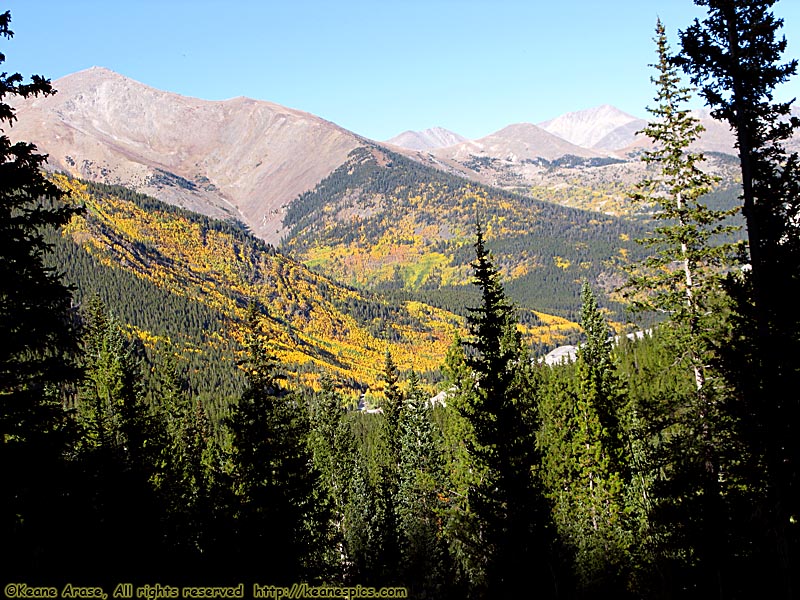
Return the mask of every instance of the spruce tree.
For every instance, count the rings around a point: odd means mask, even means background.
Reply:
[[[98,297],[93,297],[84,313],[83,360],[83,377],[77,392],[77,415],[82,434],[77,447],[76,475],[83,480],[74,493],[84,501],[77,519],[84,519],[82,542],[86,558],[84,569],[90,564],[111,581],[128,571],[158,574],[164,521],[155,489],[161,472],[161,458],[166,435],[157,416],[151,412],[144,399],[141,347],[127,337],[122,325],[111,315]],[[142,550],[155,544],[151,553]]]
[[[281,383],[282,377],[276,360],[269,351],[263,338],[257,306],[252,302],[248,309],[247,357],[242,366],[245,371],[247,386],[229,418],[228,425],[231,433],[233,474],[235,497],[235,549],[231,549],[233,562],[231,568],[246,578],[290,583],[309,577],[308,571],[315,549],[310,525],[314,520],[313,490],[315,485],[310,453],[307,446],[308,422],[305,409]]]
[[[373,558],[378,570],[383,572],[382,580],[387,584],[397,584],[400,578],[396,566],[400,559],[400,533],[397,519],[398,515],[396,505],[400,480],[400,441],[404,396],[399,386],[399,371],[388,348],[385,354],[383,377],[383,392],[384,398],[381,403],[382,415],[379,432],[379,442],[373,455],[373,483],[376,496],[376,512],[373,523],[381,529],[381,543]]]
[[[581,321],[587,340],[579,349],[576,363],[553,367],[539,405],[541,424],[538,439],[543,461],[543,475],[553,507],[554,519],[563,543],[572,555],[577,588],[584,594],[624,593],[629,568],[631,536],[626,524],[625,486],[627,482],[627,470],[624,464],[622,434],[619,423],[624,397],[611,357],[609,329],[589,285],[583,283]]]
[[[698,5],[707,7],[708,16],[681,31],[682,54],[678,59],[712,109],[712,116],[728,123],[735,135],[742,175],[742,209],[747,226],[750,267],[737,309],[742,322],[734,336],[749,338],[739,348],[746,350],[745,360],[733,353],[727,367],[744,400],[739,413],[745,425],[751,451],[762,454],[768,482],[768,496],[753,512],[770,538],[764,541],[764,569],[778,568],[768,579],[776,584],[775,594],[789,597],[798,586],[796,566],[800,556],[800,438],[797,429],[800,418],[800,396],[785,393],[800,386],[800,372],[796,358],[800,349],[800,325],[794,301],[800,291],[800,169],[797,154],[787,152],[785,143],[800,124],[800,120],[790,116],[791,102],[774,101],[775,88],[797,73],[797,60],[781,63],[787,40],[778,34],[784,22],[771,12],[776,0],[695,0]]]
[[[44,258],[51,248],[45,241],[46,231],[66,224],[79,209],[62,202],[64,193],[47,179],[41,171],[48,156],[37,153],[35,145],[23,142],[12,144],[6,134],[0,136],[0,269],[0,331],[3,341],[0,351],[0,388],[4,397],[0,410],[0,429],[4,442],[23,441],[53,426],[52,405],[46,392],[76,374],[71,361],[76,349],[75,328],[70,315],[71,297],[56,271],[46,266]],[[25,84],[21,75],[2,73],[0,77],[0,101],[8,96],[26,98],[55,93],[48,80],[33,75],[31,83]],[[15,109],[5,102],[0,102],[0,125],[11,128],[16,118]],[[11,17],[8,11],[0,15],[0,36],[9,39],[14,35],[9,28]],[[0,64],[6,58],[0,53]]]
[[[400,422],[400,475],[396,506],[404,584],[414,598],[440,598],[443,594],[448,577],[446,549],[441,534],[440,522],[443,470],[428,401],[419,386],[419,378],[412,370]]]
[[[535,448],[534,432],[536,425],[535,394],[536,385],[531,363],[516,326],[513,307],[506,297],[499,274],[485,246],[482,229],[479,222],[476,228],[476,259],[472,264],[475,284],[481,292],[481,304],[471,309],[467,319],[471,336],[468,342],[467,364],[474,373],[475,386],[460,409],[472,428],[472,438],[467,440],[470,459],[484,476],[473,484],[469,492],[470,509],[474,512],[479,542],[475,561],[483,573],[477,592],[492,597],[513,597],[532,577],[531,568],[537,573],[534,579],[544,582],[552,581],[548,561],[547,513],[536,471],[539,461]],[[541,585],[547,591],[547,582]]]
[[[385,484],[371,473],[370,457],[363,447],[356,451],[348,494],[348,502],[345,512],[345,538],[348,560],[348,583],[353,585],[358,584],[366,586],[382,586],[399,584],[396,531],[393,524],[395,520],[392,499]],[[390,563],[389,556],[395,561]]]
[[[334,381],[326,376],[322,379],[320,392],[312,396],[310,413],[311,419],[311,428],[309,444],[312,452],[315,469],[319,474],[315,499],[326,507],[329,515],[330,523],[322,527],[328,538],[324,541],[326,554],[325,561],[329,566],[331,578],[335,581],[345,581],[349,563],[348,548],[345,542],[346,526],[346,512],[349,500],[350,484],[353,477],[353,464],[354,442],[349,424],[345,418],[344,400],[334,387]]]
[[[477,517],[470,503],[470,490],[483,476],[484,468],[472,458],[471,451],[474,432],[472,425],[465,415],[472,401],[475,379],[466,362],[465,345],[457,332],[448,350],[442,370],[445,378],[445,404],[439,414],[442,439],[441,448],[444,463],[448,465],[443,496],[445,506],[443,518],[444,533],[454,574],[451,582],[465,591],[483,578],[480,558],[480,542]]]
[[[214,519],[212,502],[216,501],[214,471],[214,455],[218,452],[202,402],[191,395],[185,375],[179,367],[175,356],[170,355],[164,360],[158,407],[154,407],[163,423],[164,438],[156,478],[156,486],[164,512],[167,542],[180,561],[195,569],[200,556],[209,551],[214,533],[209,531]]]
[[[657,107],[648,109],[655,118],[641,132],[653,141],[653,148],[644,152],[643,160],[654,173],[639,184],[632,198],[656,207],[654,218],[663,224],[656,227],[652,235],[640,242],[656,252],[631,272],[627,288],[637,293],[630,295],[636,309],[669,315],[674,327],[682,328],[682,335],[689,338],[684,350],[699,393],[705,385],[709,342],[702,337],[710,328],[707,316],[711,297],[720,291],[724,269],[731,266],[737,249],[731,244],[719,243],[720,237],[736,229],[726,221],[738,210],[720,211],[709,209],[703,202],[702,197],[712,190],[717,179],[700,168],[704,160],[704,155],[688,150],[699,138],[704,128],[685,106],[691,97],[689,89],[681,86],[681,80],[673,61],[663,25],[659,20],[656,26],[658,63],[654,65],[659,74],[653,81],[657,88]]]
[[[691,92],[683,86],[662,25],[659,20],[656,29],[657,56],[656,107],[649,109],[655,118],[643,131],[654,143],[642,156],[653,174],[639,184],[633,199],[656,207],[654,218],[661,223],[643,243],[656,252],[632,270],[627,288],[636,308],[667,315],[669,322],[667,329],[675,356],[693,382],[693,392],[681,397],[675,396],[671,406],[664,405],[665,415],[644,415],[631,405],[630,414],[662,423],[664,443],[658,448],[666,475],[659,484],[652,516],[663,531],[658,555],[684,574],[678,575],[701,593],[723,594],[729,578],[723,575],[732,549],[726,504],[728,492],[736,488],[730,461],[737,452],[735,422],[729,418],[728,391],[715,365],[718,360],[718,337],[725,335],[723,277],[736,259],[737,247],[718,240],[735,229],[726,221],[736,212],[711,210],[703,203],[703,196],[712,189],[716,179],[701,169],[703,155],[689,150],[704,129],[685,107]],[[680,526],[691,522],[690,528]]]
[[[75,365],[77,340],[70,293],[55,269],[46,266],[46,258],[51,249],[45,241],[47,233],[67,223],[78,209],[63,202],[63,193],[45,177],[42,170],[47,157],[39,153],[33,144],[22,142],[12,144],[5,132],[16,121],[15,111],[8,100],[51,95],[54,91],[49,81],[35,74],[27,84],[20,74],[1,72],[0,77],[0,341],[0,480],[0,536],[4,541],[0,559],[9,571],[21,575],[34,564],[32,557],[37,554],[42,562],[47,562],[49,534],[38,529],[51,519],[57,520],[53,499],[62,493],[63,458],[69,442],[68,423],[62,406],[64,386],[74,383],[78,375]],[[13,36],[10,12],[0,13],[0,38],[7,40]],[[0,64],[6,56],[0,52]]]
[[[134,343],[127,339],[120,323],[108,311],[98,296],[94,296],[89,303],[84,339],[84,377],[79,389],[78,398],[79,415],[85,430],[84,441],[89,449],[96,448],[114,455],[132,464],[147,460],[154,466],[155,459],[148,445],[154,445],[157,440],[147,440],[151,435],[152,420],[144,400],[141,361]]]
[[[384,399],[381,406],[385,421],[388,447],[391,454],[390,461],[396,465],[399,446],[400,420],[403,404],[403,395],[399,386],[399,371],[388,348],[385,353],[383,376],[383,391]]]

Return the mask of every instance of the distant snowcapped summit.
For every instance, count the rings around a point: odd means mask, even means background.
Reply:
[[[646,122],[605,103],[604,105],[580,111],[566,113],[553,119],[537,124],[543,129],[576,145],[591,148],[606,150],[614,149],[629,144],[633,139],[633,134]]]
[[[467,138],[446,129],[439,127],[435,127],[420,131],[406,131],[386,141],[386,143],[412,150],[431,150],[451,146],[468,140]]]

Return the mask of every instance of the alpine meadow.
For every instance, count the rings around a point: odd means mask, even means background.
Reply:
[[[800,109],[779,93],[797,74],[783,29],[800,26],[776,15],[780,0],[693,0],[699,18],[676,24],[653,16],[649,117],[639,118],[607,104],[537,123],[514,123],[477,140],[439,127],[375,141],[310,113],[251,98],[204,101],[156,89],[96,66],[55,79],[0,72],[0,582],[5,598],[133,598],[694,599],[800,599],[800,279]],[[12,11],[0,13],[3,50],[12,53]]]

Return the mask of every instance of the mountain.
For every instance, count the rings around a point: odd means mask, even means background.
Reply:
[[[450,146],[467,141],[467,138],[443,128],[439,127],[435,127],[420,131],[406,131],[386,141],[385,143],[412,150],[431,150]]]
[[[240,219],[261,238],[275,243],[282,234],[282,206],[315,185],[340,165],[352,150],[365,144],[360,137],[316,116],[268,102],[239,98],[216,102],[195,99],[157,90],[102,68],[91,68],[55,81],[56,95],[16,103],[18,122],[8,131],[13,140],[31,141],[49,156],[49,168],[94,181],[123,184],[171,203],[215,217]]]
[[[406,155],[431,167],[488,185],[527,194],[532,183],[541,172],[579,165],[602,164],[610,157],[607,153],[577,146],[530,123],[519,123],[510,125],[485,137],[430,151],[411,153],[406,150]]]
[[[18,122],[11,131],[14,138],[32,141],[50,156],[50,168],[93,181],[124,186],[213,217],[240,220],[256,237],[278,244],[307,265],[352,286],[407,294],[400,299],[427,298],[431,303],[463,312],[468,284],[476,210],[482,217],[510,290],[523,308],[573,318],[576,313],[580,280],[587,279],[610,293],[620,278],[619,267],[637,252],[631,240],[642,237],[641,225],[611,218],[634,211],[625,195],[642,173],[640,161],[631,161],[571,143],[529,122],[511,125],[486,137],[428,151],[382,146],[312,115],[270,103],[239,98],[218,102],[203,101],[156,90],[104,69],[94,68],[55,81],[58,95],[17,103]],[[559,208],[541,200],[608,213],[598,214]]]
[[[565,140],[582,147],[609,150],[619,148],[629,144],[622,132],[637,131],[644,122],[608,104],[580,111],[566,113],[548,121],[539,123],[539,127]],[[615,146],[617,138],[623,138],[623,142]]]
[[[691,115],[698,119],[700,123],[705,129],[695,146],[700,150],[704,152],[718,152],[738,156],[738,152],[735,148],[735,137],[727,123],[712,118],[709,109],[705,108],[704,109],[692,110]]]
[[[588,277],[611,291],[616,279],[620,232],[634,240],[638,233],[620,221],[609,225],[605,217],[562,210],[547,204],[477,186],[462,176],[492,184],[492,172],[506,174],[506,164],[521,169],[561,169],[609,159],[603,154],[571,144],[531,124],[514,124],[484,138],[426,152],[397,148],[397,153],[315,116],[271,103],[239,98],[217,102],[203,101],[156,90],[105,69],[93,68],[55,81],[56,96],[18,102],[14,138],[34,142],[50,157],[49,168],[99,183],[121,185],[211,217],[238,220],[261,240],[278,243],[307,265],[353,286],[401,294],[399,302],[429,296],[430,303],[464,311],[469,275],[476,208],[480,208],[487,225],[487,239],[496,245],[501,266],[533,325],[532,309],[571,318],[575,313],[579,289],[575,282]],[[598,238],[586,244],[585,236]]]
[[[482,138],[465,142],[435,151],[435,156],[463,162],[468,161],[473,157],[503,160],[511,162],[534,161],[538,159],[552,160],[568,155],[580,157],[600,157],[604,154],[571,143],[531,123],[513,124]]]
[[[644,137],[637,134],[647,125],[647,121],[643,119],[635,119],[612,130],[595,143],[593,148],[611,151],[618,150],[635,143],[640,138]]]
[[[214,103],[156,90],[103,68],[92,68],[55,81],[56,96],[15,101],[18,120],[9,131],[12,140],[32,141],[50,156],[49,169],[98,182],[122,185],[213,217],[242,220],[256,236],[276,244],[288,233],[282,222],[290,205],[345,163],[353,150],[380,145],[318,117],[273,103],[239,98]],[[483,138],[442,146],[463,138],[440,128],[397,136],[388,147],[427,166],[481,183],[555,202],[620,215],[633,211],[626,195],[643,170],[637,155],[648,140],[633,137],[645,122],[605,104],[592,109],[569,113],[543,123],[544,128],[528,123],[514,124]],[[726,126],[709,118],[706,110],[698,113],[708,130],[696,149],[735,155],[733,140]],[[593,147],[576,146],[570,139]],[[794,150],[798,143],[792,140],[788,146]]]

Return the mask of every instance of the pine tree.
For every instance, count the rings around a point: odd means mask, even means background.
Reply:
[[[294,582],[309,576],[307,568],[315,550],[309,524],[314,521],[313,491],[315,484],[307,442],[308,422],[303,406],[281,385],[277,362],[268,350],[262,336],[257,307],[252,302],[248,310],[247,358],[243,365],[247,380],[247,387],[233,410],[228,422],[233,448],[232,464],[236,498],[235,516],[236,550],[232,554],[235,562],[230,566],[243,576],[279,582]]]
[[[479,552],[474,561],[483,573],[478,592],[495,597],[511,597],[532,577],[531,568],[541,570],[537,574],[545,582],[551,577],[547,561],[549,542],[546,531],[547,515],[539,483],[534,473],[539,460],[535,448],[535,382],[531,364],[516,327],[513,308],[506,297],[497,271],[484,244],[482,228],[479,223],[476,228],[476,260],[472,263],[475,284],[481,292],[481,304],[470,310],[468,321],[471,337],[468,343],[467,364],[474,374],[475,387],[460,410],[473,429],[473,437],[467,441],[471,461],[484,476],[469,489],[470,510],[475,514],[478,542],[474,547]]]
[[[348,494],[348,502],[345,512],[345,541],[349,563],[348,583],[369,586],[380,586],[393,585],[399,582],[397,563],[396,541],[392,500],[386,489],[386,485],[371,474],[370,458],[363,447],[357,450],[354,456],[353,469]],[[386,559],[391,556],[395,562],[391,563]]]
[[[93,297],[84,315],[85,323],[83,341],[83,377],[77,392],[77,415],[82,434],[77,446],[76,474],[80,482],[73,493],[84,502],[76,519],[84,521],[80,543],[87,562],[80,567],[91,565],[110,580],[123,576],[126,568],[138,573],[158,573],[155,566],[160,564],[163,520],[155,491],[161,470],[160,460],[166,436],[160,422],[145,403],[141,362],[142,352],[135,342],[127,338],[122,326],[107,310],[99,298]],[[153,551],[145,554],[141,549],[154,545]]]
[[[325,504],[330,518],[330,526],[323,526],[323,530],[329,535],[325,542],[326,562],[329,566],[333,580],[341,582],[345,580],[349,563],[348,548],[345,542],[346,529],[346,512],[349,500],[350,482],[353,477],[353,463],[354,441],[349,425],[345,419],[344,402],[339,393],[335,390],[333,380],[325,375],[322,380],[320,393],[313,395],[311,402],[311,430],[309,444],[312,452],[315,469],[319,473],[318,488],[315,494],[316,501]]]
[[[163,421],[164,439],[155,482],[161,504],[166,513],[167,541],[178,558],[195,569],[199,556],[208,552],[213,534],[208,531],[213,521],[214,480],[213,475],[213,456],[216,452],[216,446],[202,401],[191,396],[186,377],[181,371],[175,356],[171,355],[164,360],[157,415]],[[175,577],[180,575],[177,564]]]
[[[539,405],[541,425],[537,439],[543,455],[543,475],[553,507],[554,518],[562,540],[572,553],[578,588],[585,594],[624,593],[630,555],[631,538],[626,521],[625,490],[627,471],[624,464],[622,434],[619,421],[624,398],[611,357],[609,329],[590,287],[585,282],[582,289],[581,323],[588,340],[579,348],[576,364],[555,367],[550,375],[547,390]]]
[[[400,533],[398,525],[396,504],[400,480],[400,439],[404,397],[399,385],[399,373],[389,349],[386,350],[384,363],[383,382],[382,420],[380,420],[379,443],[372,454],[373,462],[371,471],[373,476],[372,484],[376,502],[373,524],[381,530],[380,543],[374,554],[375,573],[383,573],[379,578],[387,584],[396,584],[399,580],[396,566],[400,560]]]
[[[119,322],[109,314],[99,297],[95,296],[89,302],[86,331],[84,337],[84,377],[78,393],[78,411],[86,432],[83,439],[89,448],[97,448],[115,454],[132,464],[144,459],[143,453],[151,451],[146,449],[150,417],[145,404],[140,359],[133,344],[127,339]]]
[[[55,270],[46,266],[46,256],[51,250],[45,240],[47,233],[67,223],[78,209],[63,202],[63,194],[41,173],[47,156],[38,154],[35,145],[22,142],[12,144],[4,131],[16,120],[15,110],[7,101],[55,93],[49,81],[35,74],[27,84],[19,73],[0,75],[0,176],[0,356],[0,478],[4,482],[0,490],[0,537],[5,540],[0,558],[8,570],[18,576],[34,564],[32,558],[36,554],[44,564],[49,550],[47,533],[36,530],[51,519],[57,519],[54,500],[62,491],[63,459],[69,440],[67,419],[62,406],[64,386],[75,382],[78,375],[75,365],[77,342],[70,293]],[[11,39],[10,12],[0,13],[0,39]],[[6,60],[0,52],[0,64]]]
[[[743,325],[734,336],[749,338],[740,348],[752,348],[744,360],[733,354],[727,367],[743,398],[740,411],[752,452],[762,453],[768,484],[768,496],[754,511],[769,539],[765,541],[764,568],[778,568],[770,580],[776,583],[775,594],[790,597],[798,585],[796,564],[800,555],[800,437],[796,429],[800,418],[800,398],[784,392],[800,386],[800,372],[796,358],[800,349],[800,325],[794,301],[800,291],[800,169],[797,153],[788,154],[784,144],[800,124],[800,120],[790,116],[791,102],[776,102],[773,97],[775,88],[797,73],[797,60],[781,63],[787,39],[777,37],[784,22],[770,11],[776,0],[696,0],[696,4],[707,7],[708,17],[694,23],[680,34],[683,50],[679,61],[712,109],[712,117],[728,122],[735,133],[741,168],[743,212],[747,227],[750,270],[737,307]]]
[[[383,391],[384,399],[381,404],[386,426],[387,441],[392,462],[396,465],[399,446],[400,418],[403,406],[403,395],[399,386],[399,371],[388,348],[385,353],[385,358],[383,376]]]
[[[53,412],[45,391],[75,375],[69,357],[76,349],[75,331],[70,315],[71,296],[56,271],[45,266],[44,256],[50,249],[44,238],[45,230],[65,225],[80,209],[60,202],[64,194],[44,176],[41,170],[47,157],[37,153],[34,145],[21,142],[12,145],[6,134],[0,136],[0,282],[0,332],[3,342],[0,352],[0,385],[4,398],[0,412],[0,428],[5,443],[22,440],[53,425],[53,418],[39,418],[32,413],[41,410],[43,415]],[[8,96],[26,98],[55,93],[48,81],[39,76],[32,76],[32,83],[23,84],[21,74],[0,75],[0,101]],[[0,105],[0,124],[11,127],[16,118],[14,109],[3,101]],[[8,39],[14,35],[9,28],[11,16],[8,11],[0,15],[0,36]],[[0,64],[6,58],[0,54]]]
[[[704,129],[685,107],[691,93],[682,84],[667,42],[664,28],[659,20],[656,29],[657,55],[657,108],[649,109],[655,118],[643,131],[655,146],[644,153],[644,160],[656,173],[641,183],[632,198],[656,206],[655,218],[662,222],[643,243],[657,252],[631,271],[628,292],[633,291],[634,307],[667,315],[673,352],[694,382],[694,391],[666,408],[668,414],[639,416],[664,425],[661,459],[670,465],[660,486],[652,518],[658,520],[664,533],[659,554],[676,565],[700,592],[722,594],[726,559],[731,549],[726,513],[724,480],[732,490],[735,477],[727,467],[726,453],[734,454],[735,423],[727,418],[725,385],[713,366],[717,360],[717,340],[724,332],[723,276],[734,262],[736,247],[718,240],[735,229],[725,221],[736,211],[712,211],[703,202],[703,196],[711,190],[716,180],[701,169],[703,155],[688,150]],[[682,528],[678,524],[692,522],[692,528]]]
[[[420,387],[416,373],[412,370],[400,422],[400,478],[396,504],[404,584],[414,598],[442,598],[448,577],[446,549],[441,535],[440,520],[443,471],[428,402]]]
[[[685,350],[699,392],[704,386],[706,378],[705,369],[710,359],[705,353],[710,344],[701,337],[709,326],[705,320],[711,295],[720,290],[724,269],[732,264],[736,249],[732,244],[718,243],[719,237],[736,229],[725,221],[737,210],[721,211],[711,210],[701,200],[711,190],[717,179],[700,169],[704,155],[687,150],[701,135],[703,127],[685,106],[690,98],[690,91],[682,86],[668,45],[664,28],[659,19],[656,27],[658,56],[656,85],[658,106],[649,110],[655,119],[641,131],[654,142],[654,148],[643,153],[643,161],[656,170],[654,175],[641,182],[632,196],[633,200],[654,205],[656,209],[655,218],[663,223],[643,243],[657,252],[642,264],[642,270],[632,272],[628,287],[643,295],[633,296],[635,308],[669,315],[674,326],[682,328],[682,335],[689,337]]]
[[[452,584],[454,588],[461,587],[464,595],[483,577],[481,565],[478,559],[480,552],[477,517],[469,501],[471,488],[483,477],[483,467],[472,459],[470,452],[472,445],[469,441],[474,439],[474,430],[469,420],[464,416],[470,405],[474,390],[475,378],[466,363],[465,346],[460,335],[456,332],[442,368],[445,379],[446,404],[442,408],[439,416],[442,433],[442,444],[443,462],[448,466],[443,493],[445,506],[443,518],[443,534],[448,546],[449,561],[453,568]]]

